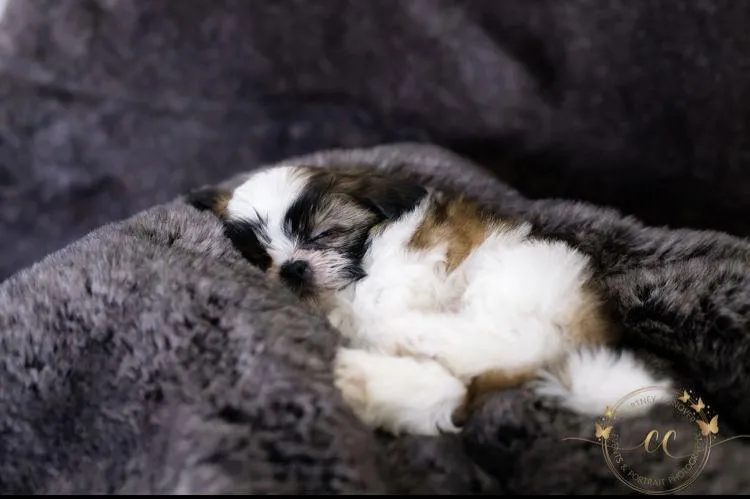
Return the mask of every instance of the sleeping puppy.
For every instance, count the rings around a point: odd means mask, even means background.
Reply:
[[[281,166],[254,172],[236,189],[201,188],[188,195],[191,205],[214,212],[223,222],[228,236],[245,258],[324,313],[349,343],[338,350],[334,378],[346,402],[366,424],[392,432],[431,435],[459,430],[464,420],[491,393],[529,383],[540,395],[558,398],[566,408],[588,415],[600,415],[626,393],[648,386],[668,386],[670,381],[658,380],[628,353],[616,353],[617,328],[608,316],[587,256],[562,242],[533,237],[530,224],[498,217],[464,197],[453,197],[421,185],[366,170],[337,171],[301,166]]]

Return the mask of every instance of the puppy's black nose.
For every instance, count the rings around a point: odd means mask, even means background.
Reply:
[[[294,287],[298,287],[307,282],[310,276],[310,271],[309,264],[303,260],[295,260],[283,264],[280,269],[280,276],[283,281]]]

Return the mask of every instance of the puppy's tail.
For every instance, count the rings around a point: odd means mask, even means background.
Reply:
[[[671,380],[659,377],[630,352],[617,352],[606,346],[599,347],[586,347],[572,352],[558,364],[542,371],[532,385],[538,395],[557,399],[565,408],[583,415],[600,416],[609,408],[613,408],[626,397],[641,389],[660,387],[664,389],[648,390],[648,394],[657,397],[653,402],[667,402],[670,398],[672,386]],[[648,411],[653,405],[623,403],[617,407],[617,414],[626,416],[639,414]]]

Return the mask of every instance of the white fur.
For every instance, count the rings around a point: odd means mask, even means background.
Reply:
[[[588,258],[564,243],[529,239],[529,225],[494,233],[448,276],[445,269],[446,245],[417,251],[407,248],[408,241],[422,220],[428,205],[425,201],[387,228],[374,239],[362,263],[367,277],[337,294],[332,308],[327,311],[330,322],[350,341],[352,348],[341,349],[336,364],[336,382],[349,406],[367,423],[394,432],[433,434],[443,431],[457,431],[450,417],[463,401],[466,386],[473,376],[491,369],[528,369],[567,355],[568,385],[549,372],[539,372],[541,381],[536,386],[538,395],[558,398],[566,408],[588,415],[600,414],[628,392],[649,386],[669,384],[655,378],[631,355],[616,356],[608,349],[587,351],[572,342],[565,328],[584,297],[581,285],[588,279]],[[228,209],[232,217],[254,217],[256,209],[268,218],[272,257],[284,258],[283,250],[291,244],[281,232],[282,217],[304,186],[282,169],[262,173],[236,191]]]
[[[440,246],[417,252],[404,249],[422,219],[426,202],[389,228],[374,241],[363,263],[368,276],[340,298],[339,306],[330,315],[332,322],[360,348],[393,355],[406,353],[435,360],[453,375],[452,379],[426,372],[422,378],[413,372],[423,364],[390,365],[388,369],[369,369],[367,357],[360,358],[362,373],[385,378],[379,381],[387,386],[403,385],[404,389],[385,392],[366,392],[367,403],[354,406],[364,421],[372,421],[393,431],[407,429],[412,432],[433,434],[450,427],[439,427],[434,422],[447,420],[462,401],[454,397],[455,379],[466,385],[473,376],[494,368],[524,369],[555,359],[574,347],[567,342],[564,327],[583,299],[582,286],[587,277],[588,260],[584,255],[563,243],[527,239],[530,226],[495,233],[481,245],[449,277],[444,270],[445,247]],[[574,350],[568,361],[568,371],[573,386],[566,392],[561,381],[546,373],[546,382],[539,385],[539,394],[559,398],[565,407],[588,415],[601,413],[629,391],[657,384],[645,368],[630,356],[615,358],[610,350],[602,349],[593,354]],[[415,405],[416,413],[404,414],[405,409],[422,390],[432,400],[445,399],[446,403]],[[413,390],[409,379],[420,378],[420,391]],[[426,406],[433,410],[430,414],[420,413]],[[432,382],[428,389],[422,379]],[[443,390],[445,398],[436,397]]]
[[[397,349],[438,359],[464,382],[481,373],[497,367],[520,369],[553,359],[565,348],[563,327],[583,296],[579,286],[584,280],[585,258],[562,244],[525,240],[529,227],[523,226],[510,232],[498,232],[477,248],[448,280],[441,263],[445,253],[444,247],[418,253],[394,252],[402,258],[387,257],[388,251],[376,244],[372,251],[373,265],[365,269],[372,277],[357,285],[352,305],[353,313],[360,318],[359,327],[352,335],[379,344],[395,344]],[[384,311],[377,298],[395,293],[397,298]]]
[[[335,366],[336,384],[346,401],[365,423],[374,427],[386,427],[391,433],[433,434],[440,431],[453,432],[458,430],[451,420],[452,411],[461,404],[466,392],[465,386],[438,363],[430,360],[407,357],[397,357],[367,350],[342,348],[338,353]]]
[[[618,353],[609,348],[603,347],[590,348],[584,347],[574,351],[566,358],[563,369],[566,373],[565,378],[570,380],[569,386],[559,377],[546,370],[541,371],[539,379],[533,385],[536,393],[541,396],[558,399],[563,406],[578,413],[591,416],[601,416],[608,407],[613,408],[627,396],[642,388],[661,387],[666,389],[649,391],[649,395],[654,395],[658,402],[668,402],[672,382],[667,379],[656,379],[646,370],[641,362],[629,351]],[[642,408],[625,403],[618,406],[617,415],[626,416],[638,414]]]
[[[292,202],[298,198],[305,185],[304,178],[294,175],[294,168],[270,168],[256,173],[248,180],[235,189],[227,206],[228,218],[232,220],[244,220],[252,222],[265,221],[266,230],[269,238],[267,250],[272,259],[276,262],[283,262],[290,258],[296,247],[295,241],[289,238],[282,230],[284,217]]]

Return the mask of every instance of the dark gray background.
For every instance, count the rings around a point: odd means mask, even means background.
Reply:
[[[402,140],[432,141],[474,158],[529,196],[577,197],[620,208],[653,224],[716,228],[745,236],[750,233],[750,90],[750,4],[738,1],[576,0],[554,1],[522,0],[275,1],[197,0],[10,0],[0,35],[0,280],[100,225],[173,198],[187,189],[286,156],[332,147],[366,146]]]

